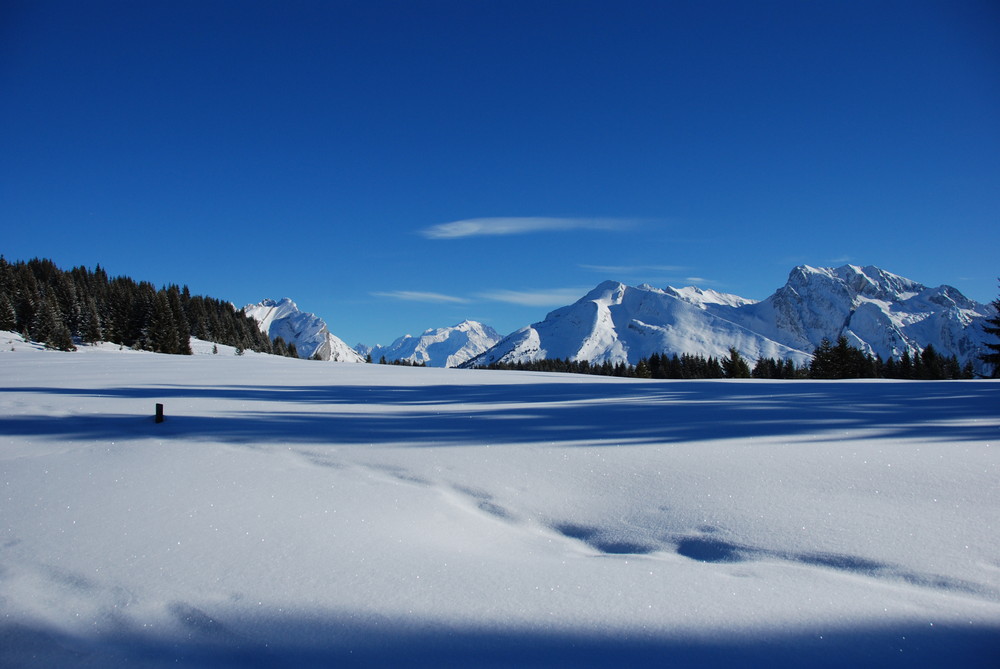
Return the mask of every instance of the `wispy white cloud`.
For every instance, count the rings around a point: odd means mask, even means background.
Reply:
[[[631,275],[653,273],[677,273],[686,271],[688,269],[682,266],[664,265],[594,265],[582,264],[580,268],[608,275]]]
[[[481,298],[489,300],[502,302],[524,306],[562,306],[574,302],[584,295],[590,289],[586,288],[558,288],[532,291],[497,290],[479,294]]]
[[[371,293],[376,296],[408,301],[435,303],[450,303],[463,304],[471,302],[469,299],[432,292],[410,291],[388,291]]]
[[[548,231],[566,231],[587,229],[594,230],[621,230],[634,225],[636,221],[629,219],[603,218],[521,217],[493,217],[468,219],[439,224],[423,229],[420,234],[431,239],[453,239],[478,236],[500,236],[526,234]]]

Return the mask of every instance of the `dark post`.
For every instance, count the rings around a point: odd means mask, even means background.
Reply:
[[[158,402],[155,406],[156,409],[155,422],[159,423],[163,422],[164,418],[164,405]]]

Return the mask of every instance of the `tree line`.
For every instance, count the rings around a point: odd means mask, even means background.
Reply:
[[[73,351],[78,343],[109,342],[137,349],[170,354],[191,354],[190,336],[235,347],[238,353],[247,350],[298,357],[294,344],[285,342],[279,337],[272,342],[259,328],[255,320],[229,303],[212,297],[191,295],[187,286],[171,285],[159,288],[150,283],[122,276],[112,278],[98,265],[92,270],[80,266],[66,272],[47,259],[10,262],[0,255],[0,330],[15,331],[52,349]]]
[[[962,379],[974,377],[971,361],[962,367],[955,356],[942,356],[930,344],[917,356],[906,352],[897,360],[885,361],[850,345],[842,335],[835,345],[825,338],[815,350],[810,363],[800,366],[790,359],[758,358],[752,366],[735,348],[730,348],[728,356],[718,357],[687,354],[678,355],[656,354],[641,359],[634,365],[623,363],[591,363],[585,360],[551,359],[515,363],[497,362],[486,365],[488,369],[561,372],[638,378],[671,379],[757,378],[770,379],[807,379],[886,378],[924,380]]]

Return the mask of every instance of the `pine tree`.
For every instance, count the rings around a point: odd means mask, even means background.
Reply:
[[[77,350],[72,341],[71,333],[63,321],[57,307],[43,299],[39,306],[31,332],[32,339],[43,343],[48,348],[65,351]]]
[[[0,293],[0,330],[13,331],[17,330],[17,322],[16,313],[12,301],[7,293]]]
[[[83,316],[84,320],[83,328],[81,332],[81,338],[84,343],[95,343],[101,341],[103,337],[102,328],[100,318],[96,304],[92,297],[86,303]]]
[[[734,347],[729,347],[729,357],[721,362],[723,373],[726,378],[750,378],[751,374],[748,364]]]
[[[945,378],[944,365],[944,361],[931,344],[928,345],[921,354],[922,372],[921,378],[925,379],[934,380]]]
[[[651,378],[658,379],[666,378],[665,372],[663,368],[661,357],[659,354],[653,353],[648,359],[648,370]]]
[[[288,356],[288,348],[283,337],[279,336],[273,340],[272,345],[272,354],[280,356]]]
[[[67,326],[60,321],[56,324],[55,328],[45,343],[47,348],[51,348],[63,351],[73,351],[77,350],[73,342],[71,334]]]
[[[985,363],[992,366],[992,378],[1000,378],[1000,340],[993,343],[985,343],[990,352],[981,355],[980,359]],[[1000,297],[990,303],[996,313],[991,317],[986,319],[983,329],[988,334],[1000,339]]]
[[[182,295],[180,291],[176,285],[171,285],[166,292],[167,299],[172,316],[174,325],[175,341],[172,347],[174,353],[185,355],[191,355],[192,351],[190,345],[190,329],[187,318],[184,311]],[[191,298],[185,286],[185,292],[188,296],[188,301]]]
[[[144,339],[143,347],[156,352],[172,354],[179,353],[178,345],[179,337],[178,329],[166,292],[160,291],[156,296],[148,322]]]
[[[908,347],[903,353],[900,359],[900,362],[898,366],[898,378],[904,379],[908,379],[912,378],[913,372],[913,366],[911,357]]]
[[[917,380],[922,379],[924,374],[923,365],[923,356],[919,353],[914,355],[912,361],[911,379]]]
[[[821,378],[823,379],[836,378],[836,367],[833,346],[829,339],[823,338],[813,353],[813,358],[810,365],[809,374],[810,378]]]

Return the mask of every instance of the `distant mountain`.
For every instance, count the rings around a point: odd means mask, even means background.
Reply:
[[[862,267],[847,265],[837,268],[816,268],[801,266],[793,269],[786,284],[766,300],[741,310],[742,323],[785,345],[811,352],[824,337],[834,342],[840,335],[845,335],[851,345],[886,359],[897,358],[907,351],[912,355],[931,345],[940,353],[979,365],[978,356],[984,349],[985,335],[981,327],[983,318],[992,312],[990,307],[967,298],[953,286],[941,286],[932,288],[872,266]]]
[[[467,366],[523,362],[551,358],[633,364],[655,353],[726,356],[731,346],[752,362],[759,357],[794,360],[798,364],[806,364],[821,341],[846,336],[851,345],[886,359],[899,357],[906,350],[915,355],[931,344],[942,355],[952,355],[981,369],[978,357],[986,337],[979,325],[991,308],[969,299],[951,286],[929,287],[874,267],[847,265],[837,268],[795,267],[785,286],[761,302],[692,287],[659,289],[646,285],[634,287],[611,281],[603,283],[575,303],[555,310],[542,321],[514,332],[488,351],[469,362]]]
[[[244,306],[243,311],[257,322],[261,331],[265,333],[273,340],[280,336],[288,343],[294,343],[300,358],[316,358],[337,362],[364,362],[364,358],[340,339],[330,333],[326,323],[314,314],[301,311],[291,299],[284,298],[279,301],[264,299],[260,303]]]
[[[361,355],[371,355],[373,361],[377,362],[383,357],[390,362],[402,360],[434,367],[456,367],[491,348],[501,340],[501,336],[492,328],[476,321],[467,320],[454,326],[427,330],[419,336],[404,335],[387,346],[366,347],[360,344],[355,350]]]

